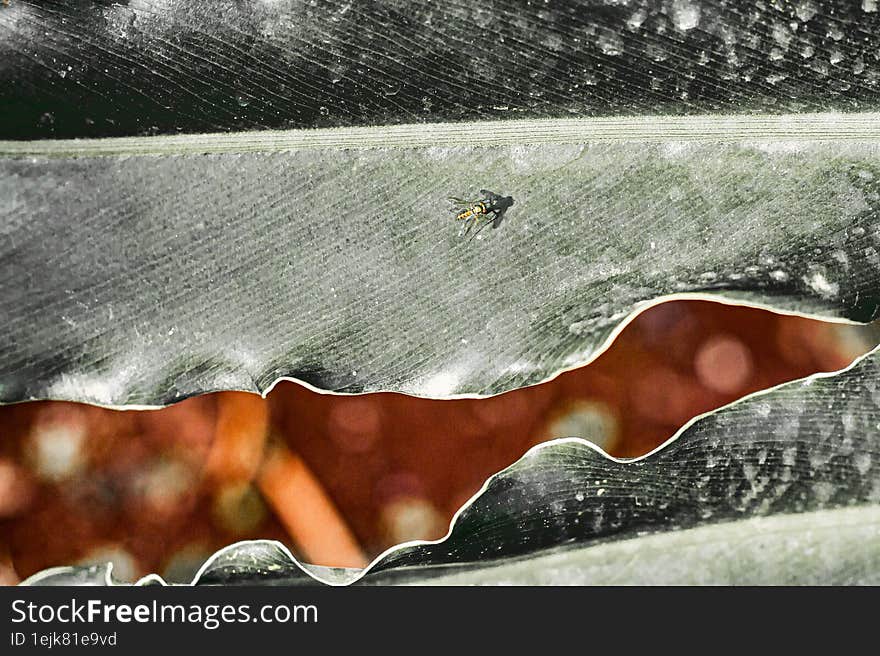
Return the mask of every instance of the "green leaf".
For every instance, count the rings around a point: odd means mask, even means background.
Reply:
[[[356,392],[392,390],[433,397],[492,394],[538,382],[591,360],[633,313],[666,297],[699,295],[831,318],[867,321],[877,317],[880,226],[879,122],[864,116],[800,118],[801,140],[792,140],[784,118],[633,120],[610,129],[599,120],[521,124],[488,139],[507,145],[469,146],[468,131],[479,133],[486,125],[408,127],[402,145],[400,127],[356,130],[357,142],[336,131],[243,137],[143,138],[127,141],[0,143],[0,195],[10,200],[0,207],[0,314],[10,318],[1,325],[0,400],[61,399],[117,406],[155,406],[221,388],[266,392],[281,377],[292,377],[324,390]],[[516,198],[501,227],[464,240],[445,197],[478,195],[481,187]],[[698,136],[725,131],[727,143]],[[632,142],[625,126],[640,126],[641,134]]]
[[[13,0],[0,9],[0,138],[76,137],[389,124],[507,118],[731,112],[877,111],[880,107],[880,64],[876,58],[880,16],[868,3],[829,1],[770,3],[729,0],[652,0],[530,3],[507,0],[357,3],[339,1],[274,3],[245,0],[86,2]]]

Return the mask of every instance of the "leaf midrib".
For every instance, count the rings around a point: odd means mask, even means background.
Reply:
[[[250,131],[223,133],[56,140],[0,141],[0,157],[83,157],[137,155],[165,155],[349,149],[453,147],[481,147],[538,144],[567,144],[597,142],[739,142],[762,141],[872,141],[880,139],[880,113],[814,113],[816,114],[725,116],[651,116],[489,121],[452,123],[436,123],[276,131]]]

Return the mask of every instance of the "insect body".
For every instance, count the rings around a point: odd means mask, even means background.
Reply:
[[[469,233],[472,228],[478,225],[480,226],[471,238],[472,240],[482,229],[491,224],[495,229],[499,226],[507,209],[514,204],[514,199],[510,196],[502,196],[481,188],[480,192],[484,198],[477,201],[465,201],[453,197],[449,198],[456,206],[456,219],[466,223],[465,234]]]
[[[485,203],[481,202],[477,202],[458,213],[456,218],[459,220],[467,220],[472,218],[476,219],[482,214],[487,214],[487,208]]]

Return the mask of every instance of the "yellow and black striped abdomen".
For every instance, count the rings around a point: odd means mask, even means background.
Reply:
[[[462,211],[457,215],[457,219],[461,220],[465,220],[475,216],[481,215],[486,213],[486,208],[484,203],[480,202],[475,204],[471,207]]]

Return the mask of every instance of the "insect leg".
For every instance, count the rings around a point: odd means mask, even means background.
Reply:
[[[472,241],[484,228],[492,223],[491,221],[487,220],[480,226],[480,227],[471,237],[468,241]]]

